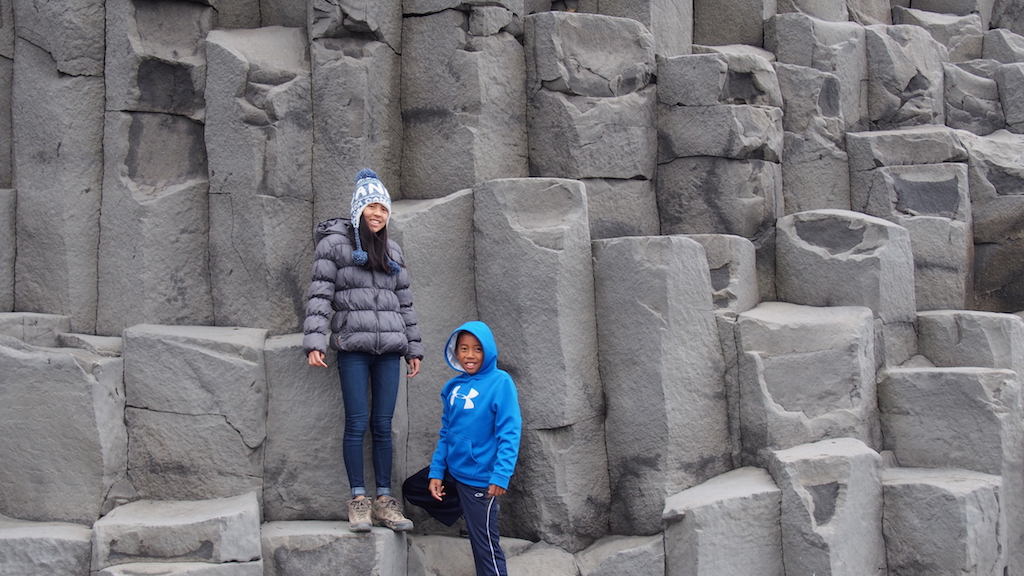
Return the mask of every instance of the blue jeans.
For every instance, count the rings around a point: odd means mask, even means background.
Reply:
[[[372,457],[377,491],[376,495],[390,494],[393,451],[391,434],[393,415],[396,405],[400,379],[400,356],[396,354],[380,355],[356,352],[338,352],[338,366],[345,411],[345,424],[343,442],[343,457],[353,497],[357,495],[366,493],[363,462],[363,441],[369,424],[372,440]]]

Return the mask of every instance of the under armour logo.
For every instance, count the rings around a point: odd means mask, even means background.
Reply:
[[[449,404],[454,405],[455,400],[459,399],[464,401],[464,409],[473,409],[475,405],[472,399],[478,396],[479,392],[472,388],[470,390],[468,394],[460,394],[461,386],[456,386],[451,393],[449,399]]]

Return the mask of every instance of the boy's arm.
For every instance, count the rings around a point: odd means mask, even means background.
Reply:
[[[510,377],[503,393],[495,402],[495,434],[498,442],[497,453],[494,468],[491,473],[490,484],[503,490],[507,489],[517,461],[521,434],[522,421],[516,388]]]

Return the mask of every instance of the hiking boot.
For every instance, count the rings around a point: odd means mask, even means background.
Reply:
[[[348,502],[348,511],[350,527],[349,528],[351,532],[369,532],[371,528],[372,516],[371,510],[373,506],[369,498],[365,497],[360,499],[353,499]]]
[[[375,525],[388,527],[394,531],[408,531],[413,529],[413,522],[404,517],[401,505],[396,499],[390,496],[383,496],[375,499],[372,508],[372,514]]]

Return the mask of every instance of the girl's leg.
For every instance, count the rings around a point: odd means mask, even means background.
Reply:
[[[392,420],[398,396],[401,365],[399,355],[391,355],[373,356],[369,368],[371,388],[370,429],[373,445],[372,453],[377,491],[376,496],[391,495],[391,477],[393,458],[392,433]]]
[[[338,352],[338,368],[343,396],[345,416],[345,422],[343,442],[343,457],[351,491],[353,497],[366,493],[363,464],[363,443],[367,428],[369,411],[368,384],[371,355],[362,353],[346,352]]]
[[[499,543],[498,520],[499,507],[497,498],[488,496],[486,488],[475,487],[456,482],[457,489],[472,547],[477,576],[507,576],[505,556]]]

